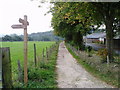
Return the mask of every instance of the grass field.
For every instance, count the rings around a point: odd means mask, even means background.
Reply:
[[[20,60],[22,67],[23,65],[23,61],[24,57],[23,50],[23,44],[24,46],[23,42],[2,42],[2,47],[10,47],[11,60],[12,64],[12,74],[13,80],[16,80],[17,76],[17,72],[16,74],[17,70],[18,67],[17,66],[17,61]],[[42,56],[42,51],[44,47],[44,50],[47,46],[49,49],[49,47],[55,43],[56,42],[36,42],[38,41],[34,42],[28,42],[28,65],[29,63],[29,62],[34,61],[34,46],[33,48],[35,42],[36,45],[36,48],[37,56],[41,56],[40,57]]]

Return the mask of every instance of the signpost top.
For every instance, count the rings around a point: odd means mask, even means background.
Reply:
[[[12,25],[11,27],[14,29],[19,29],[24,28],[24,29],[28,27],[26,26],[30,24],[29,23],[27,20],[27,15],[24,15],[24,19],[19,18],[19,22],[23,24],[22,25],[20,24]]]
[[[25,20],[24,20],[20,18],[19,17],[19,22],[23,24],[25,24]],[[29,25],[29,22],[27,20],[27,25]]]

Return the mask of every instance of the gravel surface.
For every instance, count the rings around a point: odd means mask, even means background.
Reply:
[[[113,88],[113,87],[98,79],[94,77],[89,73],[80,65],[77,62],[70,53],[69,53],[64,44],[64,42],[62,42],[61,44],[60,42],[59,49],[57,63],[57,70],[58,78],[57,76],[58,87],[61,88]]]

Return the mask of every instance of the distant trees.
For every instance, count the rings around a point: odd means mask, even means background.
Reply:
[[[23,41],[23,40],[20,36],[16,35],[12,37],[12,40],[15,41]]]
[[[49,32],[43,32],[33,33],[28,35],[28,41],[56,41],[63,40],[63,38],[59,37],[54,35],[52,31],[47,31]],[[24,36],[23,35],[19,35],[13,34],[11,35],[4,35],[6,36],[2,37],[2,41],[23,41]]]
[[[33,39],[33,41],[57,41],[62,40],[64,39],[58,36],[55,36],[53,32],[54,31],[46,31],[48,32],[43,32],[33,33],[29,34],[29,37]]]
[[[33,41],[33,38],[32,38],[28,36],[28,41]]]
[[[4,35],[6,36],[2,37],[2,41],[12,41],[12,37],[8,35]]]
[[[16,35],[12,36],[8,35],[4,35],[6,36],[2,37],[2,41],[23,41],[23,40],[20,36]]]

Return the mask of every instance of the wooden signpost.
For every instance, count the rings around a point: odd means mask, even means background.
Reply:
[[[27,68],[27,36],[28,38],[27,33],[27,25],[29,25],[29,22],[27,21],[27,17],[28,16],[24,15],[24,20],[20,18],[19,21],[19,22],[23,24],[18,24],[10,26],[14,29],[24,29],[24,82],[26,85],[28,81]]]

